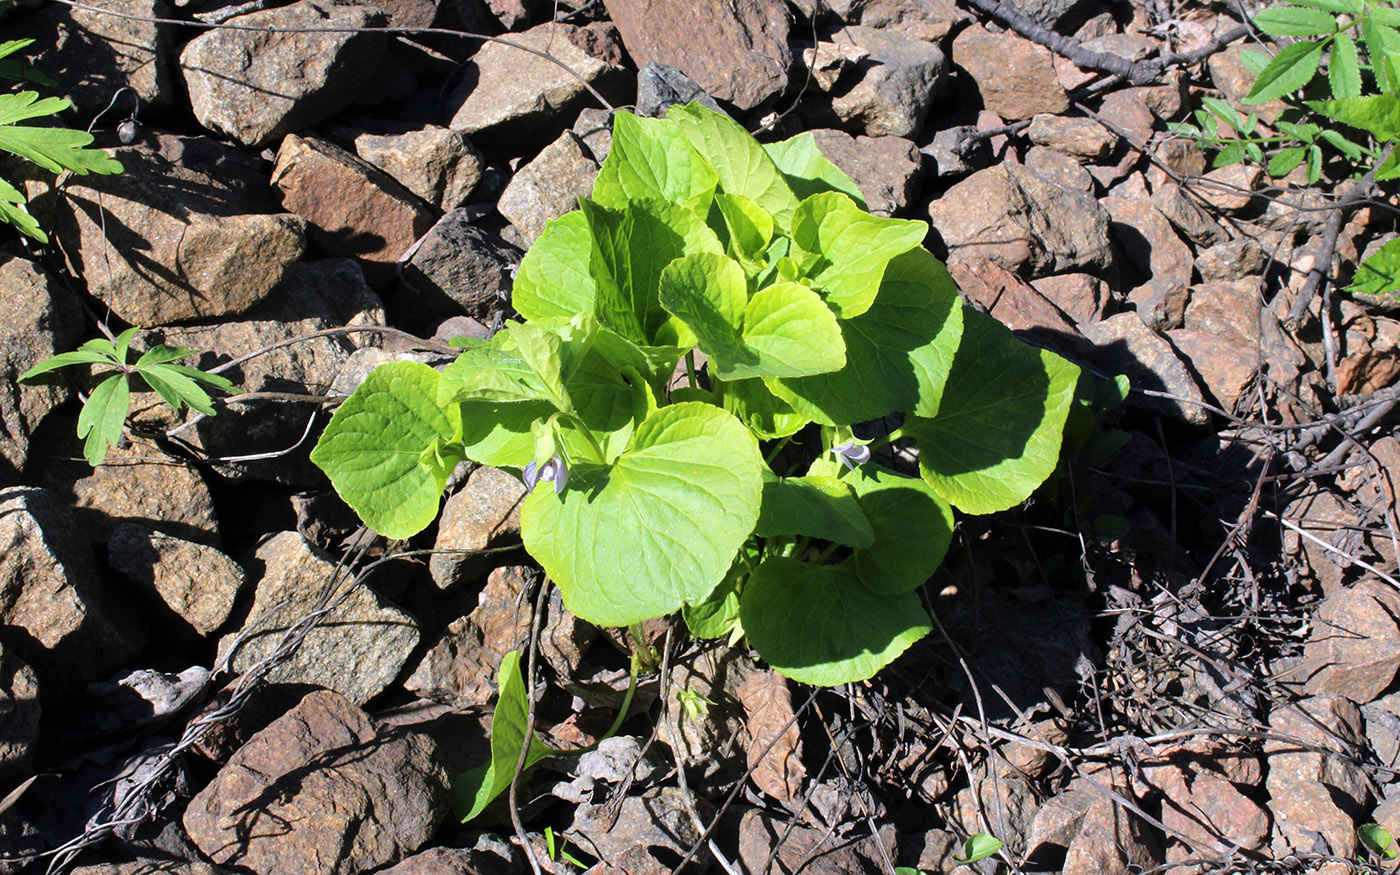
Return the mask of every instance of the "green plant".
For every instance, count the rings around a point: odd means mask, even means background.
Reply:
[[[921,223],[870,216],[851,180],[821,156],[810,134],[763,146],[729,118],[694,104],[671,109],[666,120],[617,115],[612,148],[589,201],[550,224],[519,266],[513,301],[522,318],[486,341],[459,339],[462,354],[441,372],[411,361],[381,365],[339,408],[310,456],[366,524],[389,537],[408,538],[433,522],[449,472],[460,460],[519,470],[530,489],[520,517],[525,547],[557,584],[570,611],[594,624],[625,626],[680,611],[693,635],[716,638],[741,633],[773,667],[796,680],[829,686],[870,677],[931,629],[916,591],[938,566],[952,536],[953,510],[986,514],[1021,503],[1055,468],[1080,369],[1052,353],[1026,346],[995,320],[961,305],[945,268],[920,245],[927,230]],[[919,448],[919,477],[874,463],[871,451],[903,437]],[[891,414],[903,420],[892,432],[878,423]]]
[[[1003,842],[994,836],[987,833],[978,833],[969,836],[964,843],[962,852],[955,858],[955,862],[961,865],[971,864],[987,858],[999,852],[1003,846]]]
[[[0,148],[54,173],[68,171],[81,175],[89,173],[113,174],[122,172],[122,165],[102,150],[85,148],[94,140],[89,133],[57,127],[26,126],[19,123],[32,119],[54,116],[70,107],[70,101],[58,98],[39,99],[37,92],[24,91],[0,95]],[[11,225],[21,233],[44,243],[49,239],[26,208],[27,200],[18,188],[5,180],[0,178],[0,220]],[[31,38],[0,42],[0,77],[14,79],[24,78],[47,83],[47,79],[23,67],[14,55],[34,42]]]
[[[1357,828],[1358,839],[1366,849],[1386,860],[1393,860],[1400,856],[1400,849],[1397,849],[1394,838],[1390,832],[1376,823],[1368,823]]]
[[[96,365],[94,376],[101,379],[84,403],[77,424],[77,436],[85,440],[84,456],[94,468],[104,460],[109,448],[120,442],[128,410],[132,377],[138,377],[177,412],[184,404],[206,415],[215,415],[210,398],[198,382],[202,382],[230,393],[238,393],[238,388],[224,377],[172,362],[198,352],[187,348],[157,345],[142,354],[136,362],[128,363],[129,346],[139,329],[134,327],[123,331],[114,341],[103,338],[88,341],[75,351],[52,356],[19,376],[19,381],[27,381],[58,368],[80,365]]]

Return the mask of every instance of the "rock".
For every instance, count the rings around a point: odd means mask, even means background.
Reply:
[[[1361,709],[1365,723],[1365,734],[1371,750],[1374,752],[1376,760],[1383,767],[1393,769],[1400,765],[1400,693],[1391,693],[1363,705]],[[1393,797],[1393,792],[1387,790],[1387,795]]]
[[[1351,552],[1364,544],[1355,533],[1364,525],[1356,510],[1334,492],[1323,489],[1307,489],[1286,506],[1283,516],[1298,525],[1311,538],[1289,531],[1284,533],[1284,549],[1289,556],[1295,557],[1301,578],[1314,581],[1326,596],[1341,589],[1344,574],[1352,567],[1351,563],[1322,545],[1327,544],[1339,550]]]
[[[473,555],[471,551],[478,551],[507,542],[518,543],[520,532],[520,507],[526,494],[526,487],[517,477],[499,469],[481,466],[472,472],[465,485],[448,499],[440,516],[434,554],[429,561],[429,571],[440,589],[448,590],[486,572],[497,564],[496,557],[489,555]]]
[[[38,680],[32,668],[0,640],[0,788],[10,788],[31,775],[30,765],[38,737],[41,713]]]
[[[1095,361],[1109,374],[1123,373],[1128,376],[1135,391],[1129,395],[1129,404],[1194,425],[1207,425],[1210,420],[1209,414],[1200,404],[1205,399],[1190,373],[1167,341],[1149,329],[1136,313],[1122,313],[1098,322],[1079,325],[1080,331],[1099,348]],[[1143,395],[1142,389],[1164,392],[1176,397],[1166,398]]]
[[[1034,117],[1025,133],[1032,142],[1087,162],[1107,158],[1118,138],[1093,119],[1040,114]]]
[[[735,649],[706,651],[688,664],[673,665],[669,696],[658,732],[658,738],[670,747],[676,760],[686,767],[700,770],[707,781],[729,780],[743,773],[747,766],[745,752],[726,745],[726,740],[745,732],[744,711],[738,693],[750,674],[759,670],[752,662],[739,656]],[[676,690],[687,690],[712,702],[699,715],[689,712],[676,694]]]
[[[1265,263],[1265,250],[1255,241],[1247,237],[1229,241],[1196,252],[1195,268],[1204,282],[1237,280],[1260,273]]]
[[[246,578],[242,568],[228,556],[211,547],[165,535],[141,525],[123,524],[115,530],[108,544],[108,562],[113,569],[157,596],[161,602],[203,637],[212,634],[227,620]]]
[[[852,26],[843,29],[843,35],[850,38],[868,54],[865,58],[855,63],[852,70],[832,94],[830,108],[839,124],[873,137],[885,136],[910,137],[922,131],[932,100],[943,90],[949,71],[948,58],[936,45],[875,28]]]
[[[689,797],[677,786],[663,786],[646,790],[639,795],[626,795],[614,813],[607,803],[580,805],[574,811],[572,824],[565,836],[606,860],[618,857],[632,847],[666,850],[679,856],[687,853],[700,838],[701,834],[688,810]],[[706,825],[713,816],[713,807],[701,796],[693,801],[702,823]],[[713,859],[708,850],[702,850],[697,857],[698,868],[704,871]]]
[[[1189,286],[1192,280],[1193,257],[1190,249],[1179,237],[1169,221],[1148,201],[1111,195],[1100,202],[1111,216],[1110,230],[1120,246],[1126,260],[1136,268],[1139,275],[1159,281],[1167,281],[1182,286]]]
[[[1159,187],[1152,195],[1152,203],[1186,238],[1200,246],[1213,246],[1228,239],[1225,231],[1220,225],[1197,201],[1193,199],[1179,186],[1173,183],[1168,183]]]
[[[1096,321],[1102,317],[1108,298],[1107,287],[1103,280],[1088,273],[1069,273],[1043,277],[1032,281],[1032,286],[1042,295],[1077,324]]]
[[[379,871],[379,875],[510,875],[517,870],[515,863],[496,854],[469,848],[434,847],[408,857],[395,865]]]
[[[427,126],[421,129],[392,133],[363,132],[354,137],[354,149],[358,157],[382,170],[415,195],[442,211],[449,211],[465,205],[482,176],[486,160],[465,135],[460,132],[435,126]]]
[[[906,37],[940,45],[944,44],[951,32],[973,19],[949,0],[856,0],[842,17],[847,24],[856,24],[894,31]]]
[[[32,667],[47,698],[58,699],[77,690],[84,682],[105,675],[138,652],[145,640],[145,628],[139,617],[125,608],[123,600],[100,576],[85,533],[77,527],[76,520],[48,491],[27,486],[0,490],[0,635],[8,636],[4,644]]]
[[[612,137],[611,115],[605,110],[590,107],[582,110],[574,126],[573,131],[588,152],[600,166],[605,160],[610,152]],[[638,113],[643,114],[639,104]]]
[[[351,875],[395,863],[423,845],[446,816],[450,805],[449,775],[434,759],[434,743],[415,733],[397,734],[380,730],[365,713],[337,693],[322,691],[310,693],[297,706],[251,738],[189,804],[182,821],[192,840],[216,863],[229,864],[261,873],[276,872],[291,875]]]
[[[744,811],[739,823],[739,861],[747,872],[780,871],[809,873],[813,875],[879,875],[889,871],[882,860],[894,858],[897,835],[894,827],[886,825],[879,831],[878,841],[884,846],[883,851],[875,844],[876,840],[864,831],[857,837],[843,839],[826,830],[795,824],[785,817],[776,817],[758,809]],[[765,869],[765,864],[776,851],[776,865]]]
[[[328,255],[359,258],[369,281],[376,285],[388,284],[394,274],[394,266],[414,243],[431,228],[435,218],[430,208],[383,171],[326,141],[313,137],[304,138],[293,134],[285,137],[278,151],[271,182],[281,191],[284,208],[308,220],[308,237]]]
[[[290,658],[274,667],[267,676],[270,683],[318,685],[337,692],[353,703],[364,703],[382,691],[396,678],[419,639],[418,622],[402,611],[382,603],[379,597],[363,586],[354,586],[346,599],[309,632]],[[263,543],[254,554],[264,567],[263,577],[258,581],[247,623],[240,632],[223,637],[219,647],[220,659],[228,658],[230,648],[242,639],[229,664],[232,671],[243,672],[271,654],[286,631],[315,608],[319,598],[333,580],[338,581],[337,592],[352,584],[341,578],[336,565],[312,551],[295,532],[281,532]]]
[[[1061,115],[1069,109],[1069,100],[1055,73],[1052,52],[1011,32],[992,33],[974,23],[955,37],[952,47],[952,61],[968,72],[981,96],[983,105],[1008,121],[1031,118],[1038,114]]]
[[[55,488],[71,485],[74,502],[95,540],[105,540],[123,523],[138,523],[180,538],[217,546],[220,538],[217,518],[208,484],[194,464],[168,455],[153,441],[139,437],[126,447],[110,449],[104,465],[87,470],[75,480],[67,480],[69,467],[60,465],[45,473],[44,480]],[[140,401],[132,404],[133,414],[139,416]]]
[[[1172,138],[1163,140],[1155,144],[1152,150],[1154,161],[1145,173],[1147,183],[1153,190],[1177,177],[1199,177],[1205,173],[1207,164],[1206,155],[1199,145],[1189,140]]]
[[[1144,771],[1145,782],[1162,796],[1162,822],[1166,829],[1166,864],[1179,866],[1200,858],[1203,851],[1211,851],[1223,861],[1238,850],[1248,852],[1261,850],[1268,841],[1271,824],[1269,813],[1245,792],[1258,778],[1248,783],[1236,780],[1221,767],[1219,752],[1206,750],[1200,753],[1184,752],[1174,757],[1169,764],[1149,768]]]
[[[496,209],[516,228],[527,247],[535,241],[543,231],[546,222],[578,208],[578,200],[591,194],[599,166],[586,151],[577,136],[570,131],[566,131],[528,164],[520,168],[500,196]]]
[[[985,258],[976,261],[953,264],[948,269],[964,297],[978,304],[1013,331],[1029,331],[1054,348],[1080,353],[1088,346],[1071,321],[1027,282],[989,259]]]
[[[1042,146],[1033,146],[1026,152],[1023,165],[1064,188],[1090,195],[1095,194],[1096,182],[1093,176],[1073,158],[1063,152]]]
[[[461,83],[447,103],[457,108],[449,126],[472,137],[476,142],[530,142],[557,137],[558,132],[570,126],[577,111],[591,100],[584,82],[607,93],[616,91],[617,69],[577,48],[567,36],[571,25],[547,23],[511,36],[509,40],[540,52],[547,52],[569,69],[504,43],[491,42],[483,46],[465,65]]]
[[[1244,106],[1243,100],[1253,87],[1257,77],[1244,63],[1241,56],[1246,47],[1236,44],[1213,53],[1207,59],[1206,65],[1211,81],[1231,106]],[[1287,106],[1281,99],[1248,106],[1251,112],[1258,112],[1260,119],[1270,125]]]
[[[86,280],[86,290],[125,322],[148,327],[243,312],[268,294],[305,250],[304,221],[281,212],[266,194],[266,177],[255,161],[209,139],[158,135],[151,146],[141,145],[116,150],[125,172],[110,176],[91,175],[66,181],[61,193],[53,189],[36,196],[30,206],[57,238],[66,241],[63,251],[70,271]]]
[[[1115,783],[1106,773],[1099,773],[1072,781],[1068,788],[1047,801],[1036,815],[1026,844],[1028,859],[1034,864],[1063,852],[1063,864],[1060,870],[1065,875],[1124,875],[1152,868],[1161,862],[1163,854],[1148,825],[1135,814],[1122,807],[1104,791],[1103,786]],[[1091,780],[1100,787],[1086,786]]]
[[[501,309],[511,287],[513,272],[520,262],[520,253],[492,234],[472,225],[467,210],[455,210],[444,215],[420,241],[400,271],[399,282],[391,299],[394,323],[413,330],[429,328],[450,317],[463,315],[489,322],[492,315]]]
[[[168,110],[174,96],[170,64],[175,34],[174,25],[154,23],[153,18],[171,18],[170,5],[164,0],[117,0],[98,9],[53,5],[6,25],[8,38],[34,38],[34,44],[21,51],[23,56],[43,59],[36,67],[56,79],[59,88],[44,91],[71,99],[76,113],[85,120],[97,115],[115,101],[118,89],[131,88],[143,110]],[[117,104],[122,112],[131,109],[130,97]]]
[[[1274,820],[1272,853],[1280,857],[1290,853],[1328,853],[1351,858],[1357,851],[1355,827],[1367,810],[1370,800],[1369,783],[1363,769],[1353,760],[1364,748],[1361,713],[1353,702],[1334,696],[1317,696],[1292,704],[1276,705],[1269,719],[1270,737],[1263,742],[1267,766],[1266,787]]]
[[[1079,0],[1023,0],[1017,5],[1023,12],[1045,27],[1063,33],[1072,33],[1087,16],[1086,7],[1093,9],[1097,7]]]
[[[1284,331],[1271,306],[1265,304],[1261,281],[1257,276],[1248,279],[1197,284],[1192,287],[1191,301],[1184,314],[1184,328],[1208,332],[1234,343],[1252,357],[1256,366],[1266,366],[1270,378],[1284,386],[1293,385],[1307,363],[1307,358],[1291,336]]]
[[[841,131],[823,129],[812,132],[816,142],[823,155],[849,176],[858,186],[870,212],[882,216],[904,215],[922,178],[922,157],[913,142],[899,137],[854,137]]]
[[[1128,295],[1127,302],[1149,328],[1160,333],[1183,327],[1186,308],[1190,299],[1190,289],[1178,280],[1168,275],[1151,279],[1146,283],[1131,290]]]
[[[604,6],[621,34],[625,48],[639,66],[653,61],[679,68],[709,94],[745,112],[761,106],[786,91],[792,58],[788,43],[791,16],[782,0],[604,0]]]
[[[813,84],[824,93],[835,90],[842,77],[858,63],[869,57],[869,52],[864,48],[849,40],[840,40],[836,41],[819,39],[812,44],[802,43],[802,62],[810,75]]]
[[[985,138],[976,137],[978,129],[970,124],[938,130],[928,144],[921,147],[921,153],[933,162],[935,175],[941,178],[947,178],[964,176],[989,166],[992,157]]]
[[[948,250],[948,263],[969,262],[986,256],[1009,270],[1033,277],[1072,271],[1104,272],[1113,260],[1108,238],[1109,214],[1090,196],[1064,189],[1032,171],[1016,165],[1001,165],[980,171],[952,187],[928,208],[931,221]]]
[[[384,47],[385,35],[368,29],[383,24],[383,14],[368,6],[327,4],[312,0],[300,0],[287,6],[237,16],[228,22],[242,29],[214,29],[191,39],[180,55],[180,65],[195,117],[208,130],[257,149],[285,135],[320,123],[347,107],[374,76]],[[317,32],[295,32],[300,28],[321,29]]]
[[[0,288],[7,290],[0,298],[0,485],[15,485],[31,454],[30,438],[37,427],[70,396],[67,385],[61,377],[46,378],[41,382],[20,385],[16,380],[20,374],[54,355],[74,349],[80,340],[82,317],[78,299],[37,263],[0,250]]]
[[[1195,191],[1213,208],[1221,212],[1233,214],[1247,210],[1255,200],[1254,191],[1261,177],[1261,169],[1253,165],[1236,164],[1211,170],[1198,182]]]
[[[1314,696],[1329,695],[1342,696],[1358,704],[1371,702],[1390,686],[1400,665],[1400,594],[1378,580],[1368,578],[1330,594],[1314,612],[1310,635],[1304,647],[1304,658],[1295,676],[1303,680],[1303,691]]]
[[[677,67],[648,60],[639,70],[637,83],[637,114],[649,117],[664,117],[669,106],[697,101],[716,112],[724,112],[717,102],[697,83]]]
[[[82,700],[83,710],[75,720],[65,721],[61,745],[75,747],[100,737],[147,728],[168,720],[199,699],[206,691],[211,674],[209,670],[199,666],[192,666],[176,674],[145,669],[126,671],[108,681],[99,681],[88,684]]]

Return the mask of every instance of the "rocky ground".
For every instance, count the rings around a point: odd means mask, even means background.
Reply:
[[[1208,155],[1166,130],[1207,95],[1238,99],[1247,89],[1237,6],[1027,0],[1010,14],[986,0],[722,0],[258,2],[104,0],[98,5],[20,0],[4,21],[5,38],[34,37],[31,58],[126,169],[120,176],[28,180],[33,208],[56,243],[42,251],[12,238],[0,258],[0,795],[0,872],[490,873],[577,870],[564,851],[601,873],[952,871],[965,836],[991,832],[1006,845],[978,871],[1097,873],[1160,871],[1342,872],[1380,867],[1356,836],[1371,821],[1400,832],[1400,603],[1394,487],[1400,332],[1393,305],[1334,290],[1394,223],[1382,200],[1334,206],[1351,183],[1270,178],[1255,167],[1208,168]],[[517,546],[520,482],[493,468],[458,472],[438,526],[410,544],[365,535],[306,456],[333,406],[374,364],[400,357],[443,363],[451,336],[484,333],[507,313],[512,270],[546,223],[586,195],[609,145],[609,106],[653,114],[689,98],[715,101],[764,137],[809,130],[880,214],[922,219],[969,301],[1098,373],[1132,378],[1113,453],[1079,460],[1017,512],[961,520],[951,557],[925,591],[940,628],[871,683],[820,692],[787,683],[743,653],[672,638],[667,671],[646,681],[623,732],[586,757],[545,764],[474,824],[450,822],[451,777],[485,760],[496,666],[529,637],[540,577]],[[45,357],[129,324],[145,328],[137,345],[186,345],[247,390],[208,416],[177,420],[148,393],[135,398],[126,443],[91,470],[74,435],[81,381],[18,386],[14,377]],[[582,746],[610,722],[627,684],[623,642],[570,617],[546,591],[535,696],[540,723],[557,746]],[[678,689],[713,703],[687,711]]]

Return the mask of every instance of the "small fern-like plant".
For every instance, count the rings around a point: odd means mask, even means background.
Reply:
[[[0,94],[0,149],[20,157],[52,173],[70,172],[81,175],[90,173],[113,174],[122,172],[122,165],[103,150],[87,148],[94,138],[86,132],[63,128],[20,124],[29,120],[54,116],[70,107],[69,100],[53,97],[41,98],[34,90]],[[50,240],[26,207],[27,199],[17,186],[0,177],[0,220],[10,225],[22,234],[43,243]],[[44,81],[18,64],[16,54],[33,43],[30,38],[0,42],[0,77]]]

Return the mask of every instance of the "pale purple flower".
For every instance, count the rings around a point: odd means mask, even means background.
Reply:
[[[522,478],[528,491],[532,491],[540,480],[553,483],[556,494],[561,494],[567,483],[568,473],[562,458],[557,454],[548,460],[541,466],[532,461],[522,470]]]
[[[855,470],[857,466],[866,463],[871,457],[871,452],[868,446],[854,441],[850,441],[841,445],[832,448],[833,452],[838,456],[839,460],[851,470]]]

